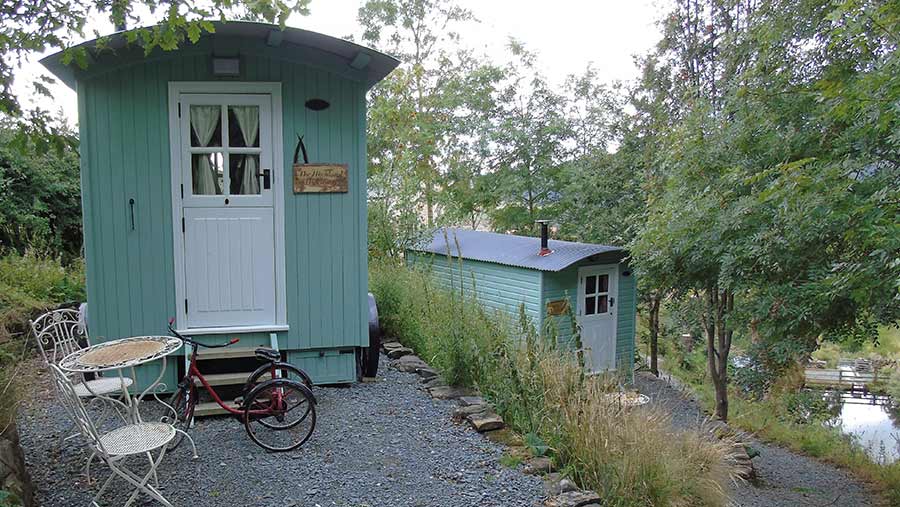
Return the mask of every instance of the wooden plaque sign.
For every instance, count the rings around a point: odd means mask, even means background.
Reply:
[[[566,299],[557,300],[551,301],[547,303],[547,315],[564,315],[568,311],[569,305],[569,301]]]
[[[293,193],[348,193],[348,166],[344,164],[294,164],[293,169]]]

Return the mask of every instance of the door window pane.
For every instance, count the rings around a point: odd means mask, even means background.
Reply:
[[[597,314],[608,313],[608,296],[604,295],[600,295],[602,296],[597,296],[596,312]]]
[[[221,195],[224,184],[224,174],[223,169],[224,161],[224,157],[222,153],[214,153],[210,154],[191,154],[192,176],[192,193],[195,195]]]
[[[191,143],[191,147],[218,147],[222,146],[221,124],[221,106],[190,105]]]
[[[246,154],[230,154],[230,193],[234,195],[244,195],[259,194],[261,181],[258,175],[259,171],[259,155],[254,154],[250,155]]]
[[[259,106],[228,106],[229,120],[229,147],[259,147]]]
[[[601,275],[598,277],[599,281],[599,287],[597,291],[599,293],[604,293],[608,292],[608,286],[609,276],[607,275]]]
[[[598,277],[592,275],[585,278],[585,294],[594,294],[596,291],[596,278]]]
[[[595,314],[595,299],[592,295],[585,298],[585,315],[591,315]]]

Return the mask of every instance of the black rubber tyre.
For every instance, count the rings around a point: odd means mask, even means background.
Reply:
[[[168,403],[175,411],[175,419],[170,422],[175,427],[183,431],[188,431],[196,403],[197,397],[197,392],[193,383],[188,383],[183,381],[178,387],[175,393],[169,398]],[[173,450],[178,447],[184,438],[184,433],[176,432],[175,437],[168,443],[168,450]]]
[[[381,332],[378,317],[378,312],[376,302],[373,295],[369,292],[368,297],[368,325],[369,343],[367,347],[361,348],[358,358],[361,376],[366,377],[375,377],[377,374],[381,343]]]
[[[280,377],[273,378],[283,378],[295,381],[305,385],[311,392],[313,385],[312,381],[308,374],[301,369],[288,363],[280,362],[276,362],[276,371],[280,373]],[[247,399],[251,390],[261,383],[273,379],[270,365],[264,364],[251,374],[245,384],[243,391],[244,399]],[[313,394],[313,401],[316,402],[315,396]]]
[[[252,389],[244,401],[244,411],[242,419],[248,435],[254,443],[270,451],[277,452],[284,452],[296,449],[308,440],[314,431],[316,422],[316,410],[311,391],[301,383],[286,379],[276,379],[263,382]],[[280,406],[273,406],[276,393],[281,400]],[[253,411],[266,411],[263,413],[253,413]]]

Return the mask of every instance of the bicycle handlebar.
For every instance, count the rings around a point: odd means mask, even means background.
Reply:
[[[241,340],[238,338],[233,338],[228,342],[223,344],[213,345],[204,344],[193,340],[182,335],[176,331],[173,327],[174,322],[175,318],[169,319],[168,327],[169,331],[176,337],[187,343],[197,346],[208,348],[220,348],[229,346],[237,343]]]

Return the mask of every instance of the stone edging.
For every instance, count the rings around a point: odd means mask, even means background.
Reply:
[[[453,420],[460,423],[466,421],[476,431],[483,434],[503,429],[505,424],[501,416],[474,390],[456,386],[450,386],[440,377],[439,373],[415,354],[413,350],[395,341],[388,339],[382,343],[382,350],[392,360],[390,366],[402,372],[418,374],[424,388],[434,399],[455,400],[460,404],[452,413]],[[551,460],[546,457],[532,457],[525,462],[524,473],[544,476],[549,497],[543,504],[548,507],[600,507],[600,498],[593,492],[578,489],[574,483],[554,472]]]

